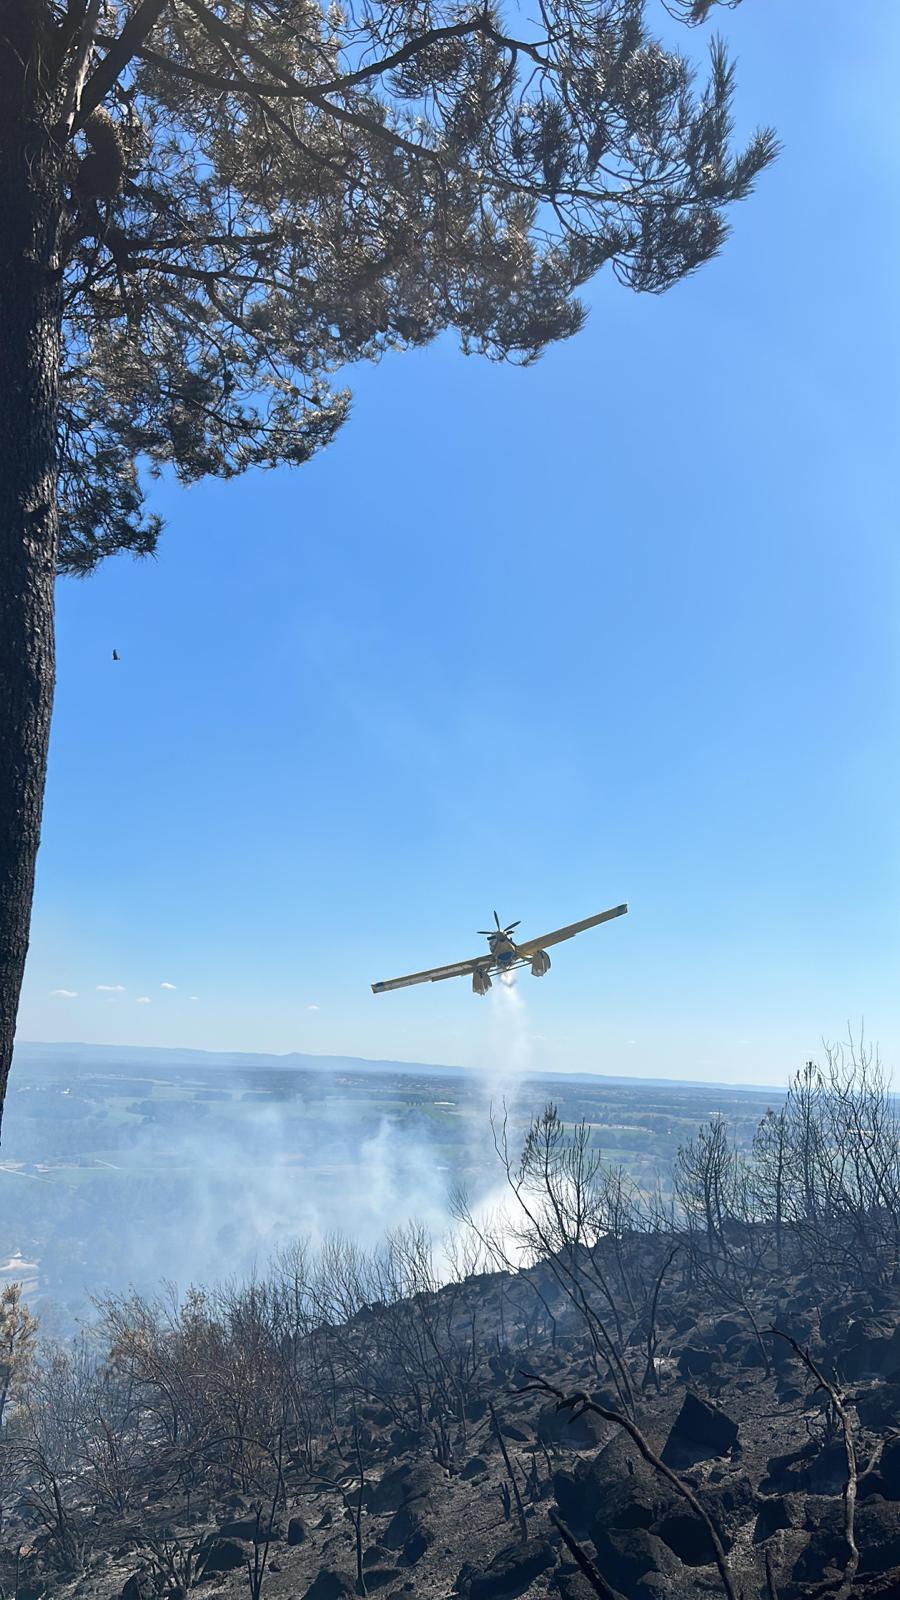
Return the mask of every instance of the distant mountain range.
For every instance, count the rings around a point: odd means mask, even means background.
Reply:
[[[103,1064],[138,1067],[161,1066],[171,1070],[221,1067],[251,1071],[293,1068],[303,1071],[405,1074],[472,1077],[479,1070],[452,1064],[412,1062],[287,1052],[283,1054],[243,1052],[216,1052],[197,1049],[71,1042],[16,1041],[13,1066],[52,1067],[67,1059]],[[720,1089],[734,1091],[784,1093],[784,1089],[766,1084],[748,1084],[678,1078],[633,1076],[602,1073],[522,1073],[523,1080],[556,1080],[572,1082],[602,1081],[614,1085],[645,1085],[649,1087]]]

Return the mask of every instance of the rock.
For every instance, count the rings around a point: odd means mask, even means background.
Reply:
[[[500,1426],[500,1430],[503,1437],[513,1442],[526,1442],[533,1436],[530,1432],[524,1429],[517,1424],[510,1422],[505,1422]]]
[[[389,1550],[400,1550],[406,1543],[422,1525],[421,1519],[416,1502],[402,1506],[395,1514],[381,1538],[381,1543]]]
[[[596,1547],[606,1535],[636,1528],[646,1531],[654,1530],[664,1518],[683,1514],[686,1509],[685,1500],[663,1478],[645,1470],[637,1472],[600,1491],[593,1499],[593,1518],[590,1524],[590,1535]]]
[[[308,1541],[310,1531],[307,1523],[301,1515],[294,1515],[289,1519],[287,1533],[287,1542],[289,1546],[295,1546]]]
[[[390,1583],[394,1583],[403,1576],[399,1568],[392,1565],[372,1566],[365,1571],[365,1580],[367,1591],[383,1587]]]
[[[482,1456],[473,1456],[462,1468],[460,1474],[461,1479],[468,1480],[477,1476],[488,1470],[488,1463]]]
[[[785,1600],[804,1600],[810,1585],[818,1583],[827,1574],[842,1573],[846,1566],[848,1554],[844,1530],[844,1510],[842,1501],[837,1497],[817,1509],[811,1536],[793,1566]],[[855,1536],[860,1555],[859,1572],[860,1578],[883,1574],[900,1565],[900,1512],[896,1505],[874,1498],[856,1509]]]
[[[559,1569],[554,1573],[554,1580],[562,1600],[596,1600],[596,1591],[577,1567],[572,1566],[563,1570]],[[612,1591],[617,1597],[620,1591]]]
[[[568,1410],[559,1410],[553,1402],[541,1409],[538,1419],[537,1428],[538,1439],[544,1444],[579,1450],[586,1449],[598,1449],[607,1443],[616,1431],[613,1425],[606,1422],[594,1412],[587,1411],[575,1416]]]
[[[713,1333],[717,1343],[721,1345],[727,1344],[729,1340],[738,1335],[746,1335],[746,1324],[732,1316],[724,1316],[715,1323]]]
[[[860,1551],[859,1574],[882,1573],[893,1567],[900,1565],[900,1511],[896,1505],[876,1497],[868,1500],[857,1508],[855,1523],[856,1542]]]
[[[581,1459],[572,1469],[560,1469],[552,1474],[551,1487],[562,1518],[577,1536],[588,1535],[594,1519],[604,1526],[650,1526],[680,1496],[648,1469],[621,1435],[617,1435],[591,1460]]]
[[[705,1566],[715,1561],[715,1553],[708,1530],[700,1518],[692,1512],[686,1503],[682,1501],[682,1510],[673,1509],[653,1525],[652,1532],[665,1543],[682,1562],[689,1566]]]
[[[269,1518],[267,1513],[261,1514],[257,1520],[256,1512],[222,1523],[219,1527],[219,1537],[232,1538],[258,1543],[265,1543],[268,1536]],[[282,1540],[285,1532],[277,1521],[272,1525],[271,1542]]]
[[[733,1523],[746,1524],[755,1512],[757,1499],[753,1485],[746,1471],[742,1469],[730,1473],[719,1481],[713,1481],[712,1475],[702,1494],[702,1503],[718,1529]]]
[[[150,1570],[141,1570],[131,1575],[122,1587],[120,1600],[156,1600],[158,1591],[156,1582]]]
[[[403,1546],[401,1560],[405,1566],[415,1565],[425,1553],[433,1541],[433,1533],[423,1525],[416,1529]]]
[[[323,1568],[305,1592],[304,1600],[345,1600],[345,1597],[355,1596],[356,1590],[355,1579],[345,1572],[334,1568]]]
[[[576,1534],[586,1532],[595,1509],[595,1499],[589,1474],[575,1470],[558,1470],[552,1474],[551,1485],[560,1515]]]
[[[900,1369],[900,1345],[895,1327],[874,1319],[866,1318],[851,1324],[838,1362],[844,1377],[851,1381],[869,1378],[894,1376]]]
[[[681,1562],[662,1540],[645,1529],[633,1527],[600,1532],[594,1539],[598,1567],[609,1583],[633,1600],[639,1596],[641,1580],[651,1574],[670,1579],[676,1579],[683,1568]]]
[[[806,1469],[812,1457],[816,1452],[815,1443],[809,1442],[797,1450],[772,1456],[768,1458],[765,1474],[760,1485],[763,1493],[798,1490],[804,1486]]]
[[[234,1538],[213,1535],[205,1544],[204,1555],[204,1576],[216,1573],[224,1573],[243,1568],[251,1552],[247,1544]]]
[[[667,1464],[682,1464],[689,1459],[704,1459],[710,1456],[726,1454],[738,1440],[738,1425],[719,1407],[688,1391],[662,1452],[662,1459]]]
[[[382,1546],[378,1544],[373,1544],[363,1552],[362,1563],[364,1567],[383,1565],[391,1560],[388,1551]]]
[[[893,1382],[880,1384],[870,1391],[857,1395],[856,1406],[858,1417],[863,1426],[874,1431],[882,1431],[890,1427],[896,1426],[900,1417],[900,1383]]]
[[[882,1449],[880,1464],[880,1474],[884,1484],[884,1496],[886,1500],[893,1501],[900,1500],[900,1435],[887,1439]]]
[[[366,1506],[370,1513],[378,1515],[394,1512],[406,1503],[429,1496],[439,1489],[446,1488],[447,1474],[435,1463],[407,1463],[384,1474],[380,1481],[368,1486],[365,1499]]]
[[[685,1378],[708,1375],[719,1362],[719,1351],[691,1345],[686,1345],[682,1350],[678,1358],[677,1369],[680,1375]]]
[[[557,1557],[553,1548],[545,1539],[524,1544],[511,1545],[501,1550],[486,1568],[478,1570],[464,1569],[457,1581],[457,1589],[471,1600],[491,1600],[495,1596],[513,1595],[522,1591],[541,1573],[554,1566]]]
[[[804,1491],[810,1494],[831,1496],[842,1492],[847,1480],[846,1453],[842,1442],[836,1441],[819,1449],[813,1441],[794,1452],[769,1458],[766,1475],[761,1486],[765,1492],[779,1489],[786,1492]]]
[[[790,1499],[784,1495],[772,1495],[764,1498],[760,1505],[755,1524],[753,1538],[753,1543],[761,1543],[778,1531],[796,1526],[797,1522],[797,1513]]]
[[[809,1463],[805,1473],[805,1487],[810,1494],[819,1495],[835,1495],[843,1492],[848,1476],[846,1451],[842,1441],[836,1441],[820,1449]]]
[[[762,1368],[766,1366],[765,1357],[757,1340],[743,1333],[730,1341],[726,1349],[727,1364],[745,1369]]]

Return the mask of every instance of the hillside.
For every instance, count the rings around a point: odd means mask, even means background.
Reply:
[[[894,1102],[871,1059],[799,1073],[780,1112],[765,1117],[749,1150],[737,1148],[721,1118],[702,1126],[676,1159],[671,1200],[645,1193],[595,1154],[587,1125],[566,1126],[549,1106],[505,1154],[511,1207],[490,1218],[456,1202],[457,1232],[440,1260],[423,1226],[398,1227],[370,1253],[344,1237],[283,1250],[267,1275],[153,1302],[131,1294],[107,1296],[85,1341],[66,1348],[39,1345],[16,1303],[2,1307],[8,1378],[1,1456],[4,1517],[3,1588],[25,1600],[42,1596],[182,1600],[189,1591],[262,1600],[334,1600],[351,1594],[424,1597],[640,1600],[810,1600],[814,1595],[887,1600],[900,1592],[900,1145]]]

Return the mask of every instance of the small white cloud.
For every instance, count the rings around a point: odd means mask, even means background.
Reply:
[[[137,997],[136,1003],[141,1004],[147,1004],[151,1003],[150,997],[144,996],[142,997]]]
[[[77,992],[68,990],[63,988],[59,988],[51,992],[53,997],[66,998],[73,998],[77,997]]]
[[[320,1009],[319,1005],[313,1003],[307,1006],[307,1010],[312,1011],[317,1011]]]
[[[161,988],[165,990],[173,990],[177,987],[173,984],[168,982],[162,982],[160,985]]]
[[[198,1001],[199,997],[195,995],[191,995],[189,998],[190,1000],[195,1002]]]
[[[96,988],[98,992],[113,993],[119,993],[124,992],[124,985],[117,985],[97,984]]]
[[[626,1042],[627,1045],[632,1046],[636,1044],[636,1039],[628,1039]]]

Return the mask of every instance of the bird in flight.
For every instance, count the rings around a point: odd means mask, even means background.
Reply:
[[[120,659],[120,658],[116,649],[113,647],[112,654],[112,660],[117,663]]]

